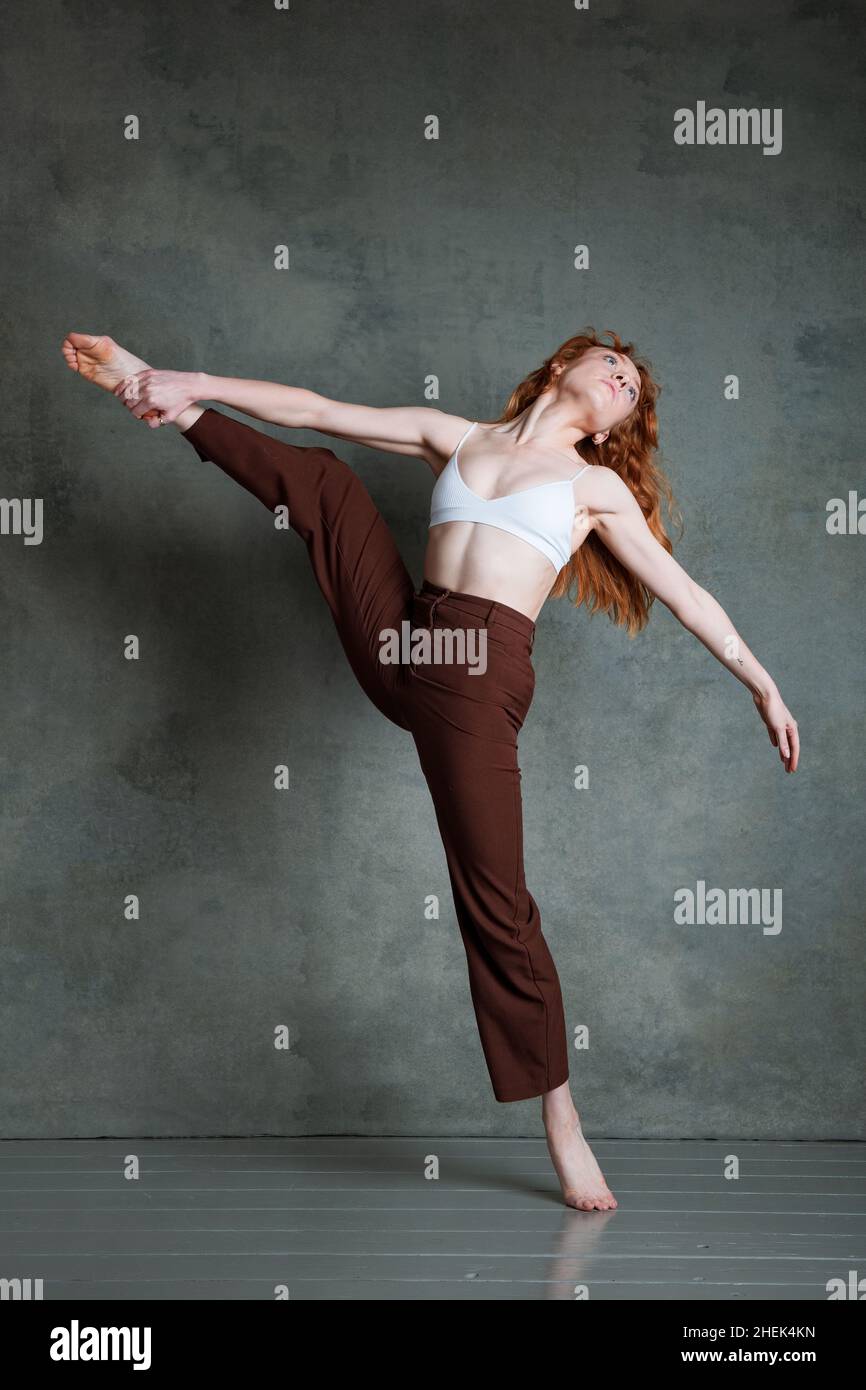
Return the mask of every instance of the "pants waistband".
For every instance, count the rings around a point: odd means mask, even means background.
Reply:
[[[451,590],[424,580],[415,598],[429,601],[431,605],[431,614],[442,605],[452,606],[466,613],[477,617],[488,627],[500,625],[526,638],[531,650],[534,640],[536,625],[528,616],[503,603],[480,596]]]

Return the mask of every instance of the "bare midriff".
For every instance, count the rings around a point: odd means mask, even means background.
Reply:
[[[505,604],[535,621],[557,576],[557,572],[545,556],[526,541],[493,527],[472,521],[453,521],[434,526],[429,530],[423,577],[432,583],[456,592],[472,594]]]

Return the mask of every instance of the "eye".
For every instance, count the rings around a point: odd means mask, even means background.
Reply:
[[[631,394],[631,398],[633,402],[636,401],[638,393],[636,388],[632,385],[630,385],[629,390]],[[617,360],[614,355],[609,353],[604,355],[604,360],[612,362],[615,364]]]

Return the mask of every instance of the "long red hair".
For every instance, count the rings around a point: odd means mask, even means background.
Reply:
[[[664,498],[669,517],[682,530],[682,519],[675,502],[670,484],[653,459],[658,447],[658,423],[655,406],[662,387],[653,378],[649,362],[636,356],[632,343],[624,344],[612,329],[599,336],[591,327],[567,340],[512,391],[502,415],[494,423],[505,423],[528,409],[553,380],[552,366],[557,362],[567,366],[592,347],[610,347],[630,357],[641,378],[641,393],[636,407],[626,419],[612,428],[606,441],[596,445],[589,436],[580,442],[580,454],[587,462],[610,468],[620,476],[637,499],[651,532],[669,554],[673,547],[662,520],[661,503]],[[614,623],[625,627],[631,638],[646,625],[654,596],[607,548],[592,531],[555,579],[549,597],[569,597],[576,607],[585,603],[590,613],[606,612]]]

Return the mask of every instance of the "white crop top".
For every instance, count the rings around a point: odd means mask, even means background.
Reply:
[[[431,497],[430,527],[452,521],[468,521],[488,525],[520,537],[546,556],[557,572],[568,563],[572,552],[572,537],[575,509],[572,484],[590,465],[586,464],[572,478],[539,485],[497,498],[484,499],[467,487],[460,474],[457,460],[461,444],[478,422],[473,422],[460,440],[454,453],[436,480]]]

